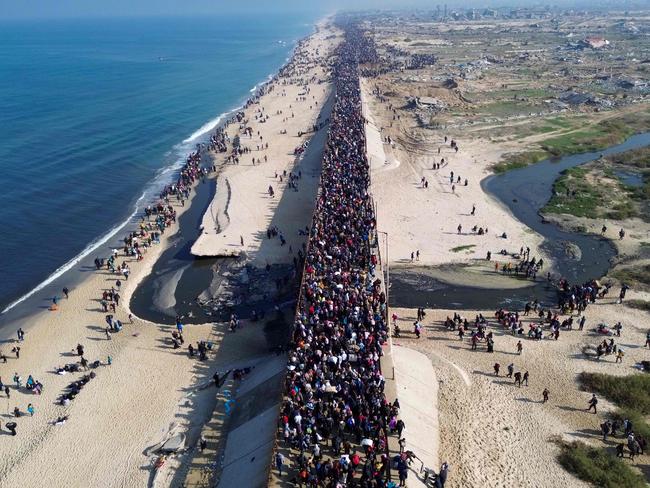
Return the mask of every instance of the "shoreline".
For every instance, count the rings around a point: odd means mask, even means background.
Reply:
[[[168,249],[178,231],[178,221],[191,206],[187,201],[183,207],[174,197],[171,202],[176,212],[177,224],[167,228],[159,244],[149,248],[141,262],[120,252],[118,262],[124,261],[133,268],[129,280],[123,279],[122,296],[114,317],[125,323],[122,332],[112,332],[110,339],[104,336],[104,313],[99,306],[102,290],[110,289],[119,276],[104,270],[96,271],[91,257],[74,268],[78,279],[73,286],[66,282],[71,291],[69,299],[62,299],[56,312],[47,311],[47,294],[58,294],[62,285],[60,278],[3,316],[14,328],[4,327],[1,333],[7,338],[3,351],[8,355],[16,343],[14,331],[21,325],[27,334],[19,359],[9,358],[8,364],[0,367],[0,373],[6,384],[16,370],[24,379],[31,374],[46,386],[41,396],[32,396],[23,388],[12,388],[6,415],[17,405],[23,412],[28,402],[33,402],[37,415],[18,418],[18,436],[3,444],[0,466],[1,486],[33,485],[37,481],[29,476],[37,465],[54,485],[73,483],[83,478],[88,485],[100,486],[110,479],[109,486],[141,486],[151,474],[147,466],[153,459],[139,454],[147,446],[158,442],[172,420],[188,431],[187,448],[194,453],[197,431],[215,406],[212,390],[197,390],[198,385],[209,383],[215,369],[223,372],[234,364],[251,363],[277,345],[278,335],[283,325],[274,319],[265,326],[242,320],[242,330],[228,335],[226,323],[197,324],[184,328],[185,344],[209,340],[213,347],[206,362],[188,356],[186,347],[177,351],[172,347],[170,335],[175,327],[145,322],[134,317],[134,324],[128,323],[129,296],[140,280],[149,274],[162,253]],[[87,360],[100,362],[95,376],[68,406],[60,405],[58,399],[70,383],[80,377],[77,373],[55,374],[53,369],[80,359],[72,350],[76,344],[83,344]],[[62,415],[70,416],[65,425],[55,426],[52,422]],[[304,129],[297,122],[290,126],[292,132]],[[175,472],[170,475],[176,483],[181,475]],[[13,320],[26,310],[21,323]],[[122,467],[119,473],[114,472],[115,462]],[[314,39],[316,32],[305,39]],[[200,177],[194,185],[200,185]]]
[[[172,182],[177,178],[185,158],[212,133],[220,128],[235,114],[239,111],[267,85],[273,81],[281,70],[290,62],[301,42],[312,36],[319,26],[326,22],[329,17],[324,17],[312,23],[312,32],[294,41],[293,45],[284,61],[279,67],[240,96],[239,101],[235,102],[235,107],[223,112],[203,125],[176,145],[194,145],[184,149],[177,162],[164,167],[160,167],[152,178],[146,185],[139,197],[135,198],[132,204],[133,211],[123,220],[115,224],[105,233],[92,240],[76,255],[58,267],[45,278],[28,291],[6,305],[0,313],[0,337],[2,337],[2,327],[6,315],[20,305],[42,291],[49,289],[58,281],[62,279],[76,267],[87,265],[92,262],[92,254],[103,248],[110,249],[114,247],[107,244],[114,240],[119,247],[122,241],[116,238],[130,226],[137,225],[138,217],[148,203],[144,200],[149,196],[149,204],[157,200],[154,195],[163,187]],[[168,172],[165,181],[156,181]],[[79,286],[82,280],[73,280],[75,286]],[[25,316],[30,312],[26,312],[19,315]],[[70,287],[70,282],[63,285]]]

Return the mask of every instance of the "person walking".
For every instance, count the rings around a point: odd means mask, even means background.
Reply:
[[[27,409],[28,413],[33,417],[35,412],[35,410],[33,406],[33,404],[29,403]]]
[[[510,363],[507,367],[508,372],[506,376],[506,377],[511,378],[512,378],[514,371],[514,364],[512,363]]]
[[[436,488],[444,488],[447,479],[449,466],[447,462],[443,462],[441,466],[440,471],[437,477],[435,482],[436,484]]]
[[[592,394],[592,398],[590,399],[588,404],[589,406],[587,410],[589,412],[593,407],[594,414],[597,414],[597,407],[598,399],[597,399],[595,394]]]
[[[520,356],[522,354],[523,346],[523,345],[520,339],[516,345],[517,351],[517,352]]]
[[[494,367],[494,372],[496,376],[499,376],[500,366],[500,364],[499,363],[495,363],[493,369]]]
[[[523,383],[526,385],[524,386],[528,386],[529,372],[527,371],[525,371],[523,375]]]
[[[607,436],[610,434],[611,430],[611,422],[607,419],[605,422],[601,424],[601,431],[603,435],[603,442],[607,441]]]
[[[550,393],[548,389],[546,388],[542,391],[543,399],[542,403],[544,403],[548,402],[549,398],[549,393]]]
[[[283,454],[279,452],[275,454],[275,460],[276,468],[280,477],[282,476],[282,469],[285,463],[285,458]]]

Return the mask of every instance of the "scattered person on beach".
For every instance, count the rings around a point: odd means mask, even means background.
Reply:
[[[523,376],[522,380],[526,387],[527,385],[528,387],[529,372],[527,371],[525,371],[523,375]]]
[[[30,415],[30,416],[34,416],[35,410],[33,406],[33,404],[29,403],[27,409],[27,410]]]
[[[421,336],[421,325],[419,321],[416,321],[414,324],[414,332],[417,338],[419,339]]]
[[[519,387],[521,387],[522,377],[522,376],[521,372],[516,372],[514,375],[514,383]]]
[[[520,339],[516,345],[517,351],[517,352],[520,356],[522,354],[523,346],[523,345]]]
[[[447,462],[443,462],[437,477],[436,478],[435,482],[436,484],[436,488],[444,488],[448,475],[449,466]]]
[[[493,368],[494,370],[494,374],[499,377],[500,365],[499,363],[495,363]]]
[[[618,304],[623,303],[623,301],[626,295],[626,293],[629,288],[629,287],[627,284],[623,283],[621,287],[621,289],[619,293],[619,297]]]
[[[594,414],[597,414],[597,408],[598,400],[595,394],[592,394],[592,396],[588,403],[589,406],[588,407],[587,411],[589,412],[593,407]]]
[[[70,298],[69,297],[69,289],[67,287],[63,287],[62,292],[66,299]]]
[[[549,398],[549,394],[550,394],[549,390],[546,388],[545,387],[542,393],[543,398],[542,403],[544,403],[548,402]]]
[[[512,363],[510,363],[507,367],[508,372],[506,376],[507,377],[512,378],[514,371],[514,364]]]

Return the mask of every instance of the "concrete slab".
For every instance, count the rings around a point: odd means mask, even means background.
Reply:
[[[267,356],[262,359],[255,361],[254,368],[244,381],[242,383],[237,392],[237,396],[240,397],[275,375],[282,372],[283,374],[286,370],[287,358],[285,354],[277,355],[273,355]]]
[[[267,486],[268,476],[268,469],[270,465],[275,438],[278,412],[278,404],[275,404],[232,431],[228,435],[222,471],[218,486],[225,487],[246,487],[254,488]]]
[[[422,462],[425,467],[432,468],[437,471],[439,467],[438,449],[439,445],[438,392],[438,383],[432,363],[426,355],[412,349],[393,344],[392,354],[395,370],[395,377],[397,385],[397,393],[400,404],[400,416],[405,424],[405,429],[402,435],[406,440],[406,449],[412,451]],[[411,473],[407,480],[407,487],[426,487],[421,478],[416,474],[420,469],[419,463],[415,463],[411,466],[416,473]]]

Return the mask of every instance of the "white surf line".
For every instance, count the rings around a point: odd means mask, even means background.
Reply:
[[[443,356],[439,355],[439,354],[434,352],[430,352],[430,354],[452,366],[459,374],[462,378],[466,385],[467,386],[471,386],[471,380],[469,376],[466,371],[461,368],[456,364]]]

